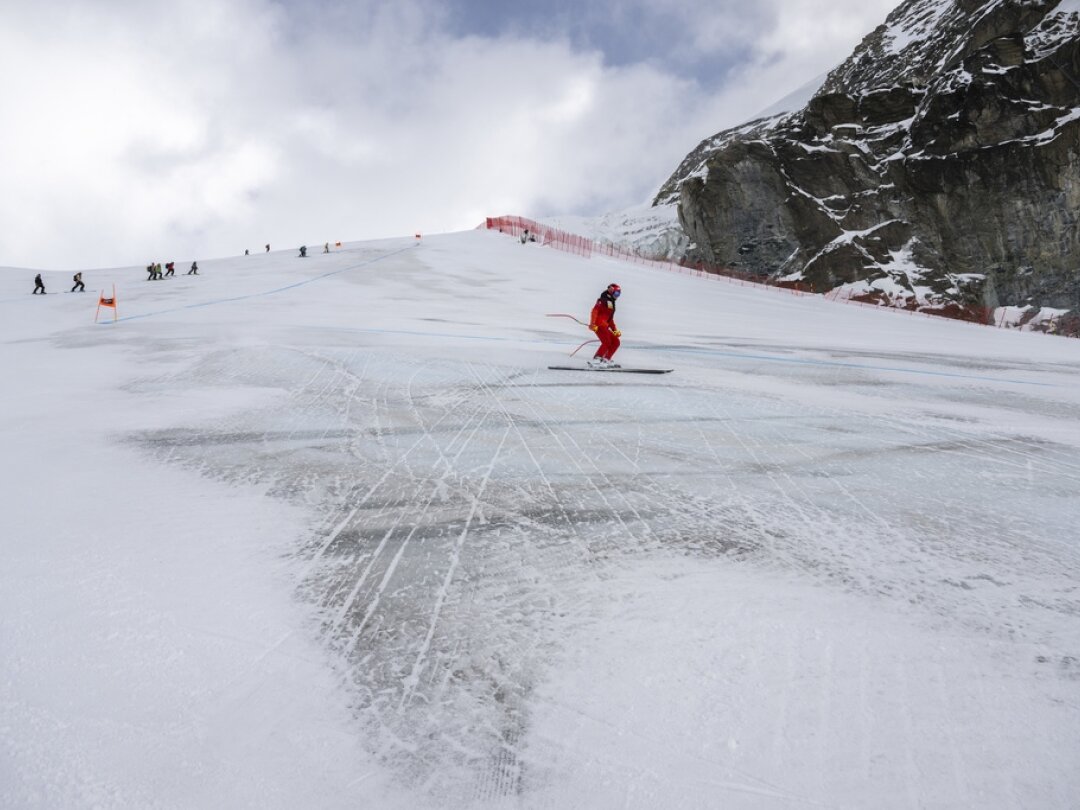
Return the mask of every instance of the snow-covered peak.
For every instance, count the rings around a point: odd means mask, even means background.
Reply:
[[[809,281],[819,290],[896,275],[919,300],[940,296],[974,306],[995,306],[1000,302],[1080,309],[1074,282],[1080,247],[1076,198],[1080,111],[1080,0],[906,0],[839,65],[802,109],[752,121],[705,139],[684,159],[657,196],[657,203],[678,202],[681,222],[695,248],[688,258],[710,265]]]
[[[1049,10],[1059,5],[1059,0],[918,0],[908,0],[891,12],[884,24],[867,36],[851,56],[829,75],[821,91],[825,93],[841,93],[857,96],[879,88],[904,84],[922,87],[942,71],[950,69],[972,53],[995,39],[1025,32],[1039,25]],[[1075,4],[1078,0],[1064,0],[1068,4]]]

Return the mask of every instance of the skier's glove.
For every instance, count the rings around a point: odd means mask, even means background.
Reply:
[[[592,323],[589,327],[591,331],[596,332],[598,332],[600,326],[593,324]]]
[[[611,330],[614,337],[621,337],[621,330],[620,330],[616,328]]]

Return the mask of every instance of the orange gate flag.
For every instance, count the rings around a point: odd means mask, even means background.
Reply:
[[[114,314],[114,323],[117,319],[117,300],[115,290],[115,285],[113,285],[112,297],[106,297],[103,291],[100,293],[98,305],[95,315],[95,323],[97,323],[101,307],[112,307]]]

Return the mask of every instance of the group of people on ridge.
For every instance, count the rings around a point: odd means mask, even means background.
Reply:
[[[175,275],[175,262],[166,262],[164,273],[162,271],[162,265],[159,263],[152,263],[146,267],[148,274],[148,280],[159,280],[165,277]],[[197,261],[194,261],[186,275],[198,274],[198,268]]]
[[[74,283],[72,289],[68,292],[80,292],[85,291],[85,285],[82,280],[82,271],[74,273],[73,278]],[[35,286],[32,294],[47,294],[42,277],[39,272],[35,277]]]
[[[307,246],[305,245],[299,247],[299,257],[303,258],[307,256]],[[326,254],[330,253],[330,245],[328,241],[324,245],[323,253]],[[270,253],[270,244],[265,244],[265,251]],[[250,255],[250,251],[245,248],[244,254],[245,256]],[[340,243],[338,243],[339,247]]]

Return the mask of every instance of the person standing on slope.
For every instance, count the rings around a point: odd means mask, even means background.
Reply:
[[[598,368],[615,368],[619,366],[613,362],[613,356],[620,346],[621,331],[617,328],[614,318],[616,307],[616,299],[620,296],[621,290],[618,284],[611,283],[601,294],[592,310],[590,321],[590,329],[596,333],[600,341],[600,345],[589,365]]]
[[[32,294],[46,294],[46,292],[40,272],[35,276],[35,286]]]
[[[85,286],[82,280],[82,272],[76,272],[73,277],[74,284],[70,292],[85,291]]]

